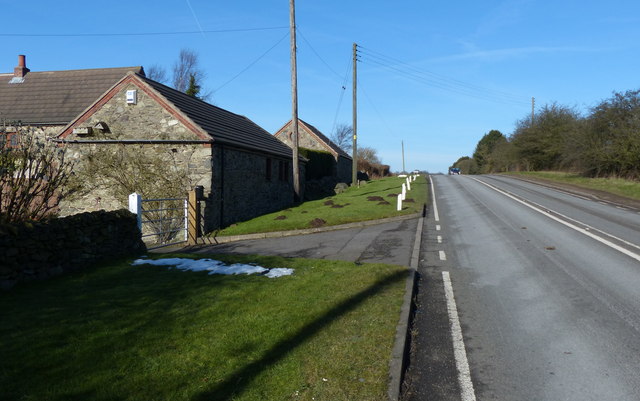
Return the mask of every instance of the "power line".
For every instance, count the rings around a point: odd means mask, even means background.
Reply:
[[[269,53],[276,47],[286,38],[289,36],[289,32],[288,32],[283,36],[272,46],[265,52],[253,61],[246,67],[240,71],[240,72],[224,83],[212,91],[212,93],[215,93],[233,81],[249,69]]]
[[[335,75],[340,79],[342,79],[342,76],[333,69],[320,55],[306,38],[301,31],[299,27],[297,27],[296,30],[300,35],[304,41],[323,64]]]
[[[336,134],[337,130],[337,121],[341,105],[346,91],[346,87],[348,83],[349,77],[349,73],[352,67],[352,60],[350,59],[349,63],[345,72],[340,91],[340,95],[338,103],[335,114],[331,132]]]
[[[288,29],[288,26],[277,26],[275,27],[240,28],[230,29],[208,30],[186,31],[147,32],[135,33],[136,32],[122,33],[69,33],[65,34],[55,33],[45,33],[41,34],[31,33],[0,33],[0,37],[89,37],[140,36],[183,35],[211,33],[224,33],[241,32],[264,31],[273,30]]]
[[[364,61],[384,68],[390,70],[403,77],[423,84],[463,95],[500,103],[521,105],[528,104],[529,101],[520,96],[505,92],[486,88],[478,85],[472,84],[439,74],[424,70],[419,69],[399,60],[365,48],[361,52]]]
[[[359,89],[363,92],[368,101],[380,119],[381,121],[386,127],[390,134],[394,137],[396,137],[395,133],[394,132],[384,118],[382,114],[377,107],[376,107],[371,98],[363,87],[358,80],[358,84]]]

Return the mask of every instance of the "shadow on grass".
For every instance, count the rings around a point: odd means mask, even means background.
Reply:
[[[211,294],[211,287],[236,285],[226,277],[210,277],[205,274],[185,274],[179,271],[146,266],[132,267],[128,259],[116,262],[103,264],[45,281],[20,284],[10,291],[0,294],[0,309],[9,312],[0,319],[0,392],[0,399],[113,400],[118,399],[113,391],[98,396],[99,390],[113,385],[112,372],[115,366],[139,363],[139,340],[161,345],[164,333],[175,328],[175,318],[192,312],[184,304],[184,299],[203,298],[202,294]],[[93,380],[80,384],[72,379],[88,375]]]
[[[230,375],[228,379],[211,389],[201,393],[191,399],[194,401],[229,400],[242,394],[257,376],[269,366],[274,364],[281,360],[290,352],[306,342],[328,325],[337,319],[353,310],[365,301],[379,293],[389,286],[407,277],[407,271],[399,271],[379,280],[366,289],[345,300],[328,311],[322,316],[303,327],[291,337],[282,340],[276,344],[259,359],[238,370]]]

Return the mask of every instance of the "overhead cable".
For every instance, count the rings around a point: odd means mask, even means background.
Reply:
[[[523,97],[506,92],[487,88],[428,71],[420,69],[401,61],[366,48],[359,47],[359,52],[362,56],[361,61],[365,63],[376,65],[391,71],[403,77],[423,84],[463,95],[500,103],[523,105],[530,102]]]
[[[249,69],[269,53],[276,47],[286,38],[289,36],[288,31],[285,35],[280,38],[277,42],[261,55],[253,61],[238,73],[218,87],[211,92],[215,93],[233,81]]]
[[[134,33],[136,32],[120,33],[115,32],[109,33],[44,33],[40,34],[36,33],[0,33],[0,37],[102,37],[125,36],[149,36],[172,35],[188,35],[193,34],[216,33],[246,32],[257,31],[277,30],[290,28],[287,26],[277,26],[275,27],[240,28],[230,29],[209,30],[187,31],[177,31],[155,32],[146,32]]]

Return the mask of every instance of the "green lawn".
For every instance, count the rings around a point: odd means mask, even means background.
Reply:
[[[258,217],[248,221],[235,224],[229,227],[211,234],[221,236],[291,230],[335,225],[397,216],[422,212],[423,206],[426,202],[427,196],[427,182],[425,176],[421,176],[411,183],[412,190],[408,192],[401,211],[397,211],[397,194],[401,193],[401,188],[405,178],[391,177],[371,181],[359,188],[354,187],[350,188],[344,193],[319,200],[305,202],[295,207]]]
[[[518,173],[508,173],[511,175],[519,175],[525,177],[539,178],[562,183],[566,183],[589,189],[598,190],[633,199],[640,200],[640,182],[636,181],[614,178],[590,178],[571,173],[559,172],[522,172]]]
[[[243,263],[254,262],[266,267],[287,267],[295,269],[294,275],[272,279],[262,276],[218,276],[150,266],[130,266],[130,260],[92,268],[48,281],[23,284],[0,294],[0,310],[4,311],[0,324],[0,400],[331,400],[386,400],[388,365],[401,305],[407,271],[404,267],[374,264],[364,265],[342,262],[271,257],[218,255],[216,259]]]

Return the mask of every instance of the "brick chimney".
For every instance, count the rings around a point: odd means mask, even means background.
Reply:
[[[24,55],[19,55],[18,58],[18,64],[19,65],[14,68],[14,77],[17,78],[22,78],[30,71],[26,66],[26,56]]]

